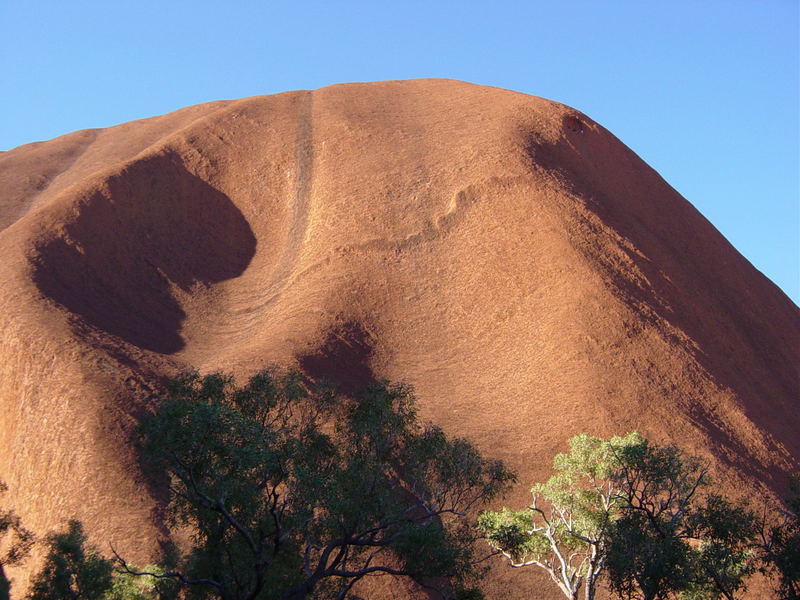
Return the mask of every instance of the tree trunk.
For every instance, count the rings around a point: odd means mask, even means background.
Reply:
[[[595,594],[595,580],[590,571],[590,573],[587,574],[585,582],[585,600],[594,600]]]
[[[559,587],[567,598],[570,600],[579,600],[580,585],[577,585],[573,590],[569,586],[563,582],[557,582]]]
[[[579,581],[572,592],[570,598],[570,600],[579,600],[581,584],[580,581]]]

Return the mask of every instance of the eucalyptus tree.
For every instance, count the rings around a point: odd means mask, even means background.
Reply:
[[[594,599],[600,576],[606,568],[609,537],[608,532],[621,508],[620,486],[615,477],[619,448],[636,441],[636,434],[605,440],[582,433],[569,440],[570,452],[554,456],[553,466],[556,473],[545,482],[532,487],[533,502],[523,510],[484,511],[478,518],[477,526],[486,536],[487,541],[507,558],[512,567],[534,567],[543,569],[570,600],[576,600],[583,588],[586,600]]]
[[[708,469],[694,458],[686,458],[676,446],[656,446],[637,434],[632,438],[633,442],[615,450],[616,467],[613,478],[618,488],[623,510],[615,521],[609,543],[609,576],[612,589],[622,598],[651,600],[689,589],[692,583],[692,548],[686,523],[700,492],[708,483]]]
[[[791,495],[786,500],[786,507],[763,517],[759,534],[759,548],[762,560],[762,571],[772,577],[777,583],[777,590],[782,600],[800,600],[800,473],[790,480]]]
[[[756,570],[758,557],[755,550],[756,516],[743,505],[732,503],[719,494],[707,492],[711,482],[707,466],[697,458],[686,454],[675,445],[658,446],[635,434],[630,443],[614,448],[616,467],[613,476],[620,500],[621,511],[608,532],[608,574],[612,590],[621,598],[654,600],[678,594],[685,598],[711,599],[721,597],[732,600],[746,587],[746,578]]]
[[[658,446],[634,432],[607,440],[583,434],[569,440],[570,452],[554,457],[554,475],[544,483],[533,485],[533,502],[523,510],[484,511],[476,524],[491,546],[504,555],[513,567],[541,567],[570,600],[578,599],[582,589],[586,600],[593,599],[601,579],[605,580],[615,595],[626,599],[653,600],[679,595],[688,599],[735,598],[757,566],[755,517],[747,508],[705,491],[709,482],[708,470],[698,459],[685,455],[677,446]]]
[[[463,439],[447,437],[439,427],[418,424],[413,393],[407,386],[375,383],[353,398],[336,395],[330,388],[312,386],[298,374],[263,371],[238,388],[229,375],[187,373],[170,383],[166,397],[155,412],[142,420],[139,436],[144,462],[161,474],[169,492],[168,515],[171,523],[195,532],[191,549],[178,557],[174,567],[153,576],[175,580],[191,597],[233,600],[323,598],[346,598],[357,582],[376,575],[410,577],[422,586],[438,588],[446,598],[476,598],[474,544],[476,536],[466,514],[508,489],[515,476],[498,461],[484,460],[473,445]],[[138,572],[119,557],[123,571]]]
[[[687,533],[695,541],[691,557],[692,580],[687,591],[682,595],[686,598],[724,598],[728,600],[735,600],[739,592],[745,591],[747,578],[757,570],[759,561],[757,548],[758,518],[746,505],[734,503],[717,494],[710,494],[703,499],[689,515],[687,521]]]

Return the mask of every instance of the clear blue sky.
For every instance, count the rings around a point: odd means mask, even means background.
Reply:
[[[508,88],[553,99],[576,107],[611,130],[693,203],[746,257],[796,301],[800,302],[800,176],[799,17],[797,0],[545,1],[340,2],[266,1],[74,1],[0,0],[0,150],[85,128],[102,127],[208,101],[319,87],[337,82],[433,77],[445,77]]]

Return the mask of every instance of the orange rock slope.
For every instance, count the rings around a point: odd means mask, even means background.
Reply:
[[[301,365],[309,375],[333,377],[352,387],[374,376],[409,382],[417,389],[423,417],[474,440],[489,455],[504,459],[520,471],[522,483],[506,503],[524,503],[529,482],[548,475],[551,457],[571,435],[585,431],[606,436],[634,429],[659,442],[674,442],[710,461],[726,488],[782,490],[786,475],[800,464],[798,369],[800,310],[749,263],[680,195],[608,131],[570,107],[528,95],[452,81],[418,80],[345,85],[191,107],[171,114],[100,130],[87,130],[0,154],[0,477],[11,489],[6,499],[29,527],[42,534],[70,517],[82,518],[96,543],[144,561],[164,531],[157,500],[140,473],[128,437],[155,381],[188,366],[247,374],[272,363]],[[525,576],[501,580],[496,568],[488,589],[506,598],[527,597]],[[26,572],[11,573],[23,586]]]

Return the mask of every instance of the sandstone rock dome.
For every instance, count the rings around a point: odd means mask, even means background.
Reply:
[[[528,483],[548,475],[552,456],[578,431],[608,436],[634,429],[659,442],[674,442],[710,461],[723,487],[781,491],[787,474],[800,468],[799,309],[652,169],[600,125],[568,106],[523,94],[448,80],[414,80],[346,85],[195,106],[167,115],[26,145],[0,154],[0,477],[11,489],[6,499],[29,527],[42,534],[71,516],[84,520],[94,542],[144,561],[164,531],[157,494],[146,485],[128,438],[157,381],[189,365],[204,371],[223,369],[245,376],[269,364],[297,364],[313,377],[334,377],[350,388],[374,376],[409,382],[416,387],[423,417],[476,442],[486,454],[506,460],[520,472],[522,485],[505,503],[526,502]],[[502,597],[526,597],[526,575],[517,575]],[[501,586],[495,575],[489,583],[490,595]],[[27,573],[11,573],[22,586]]]

